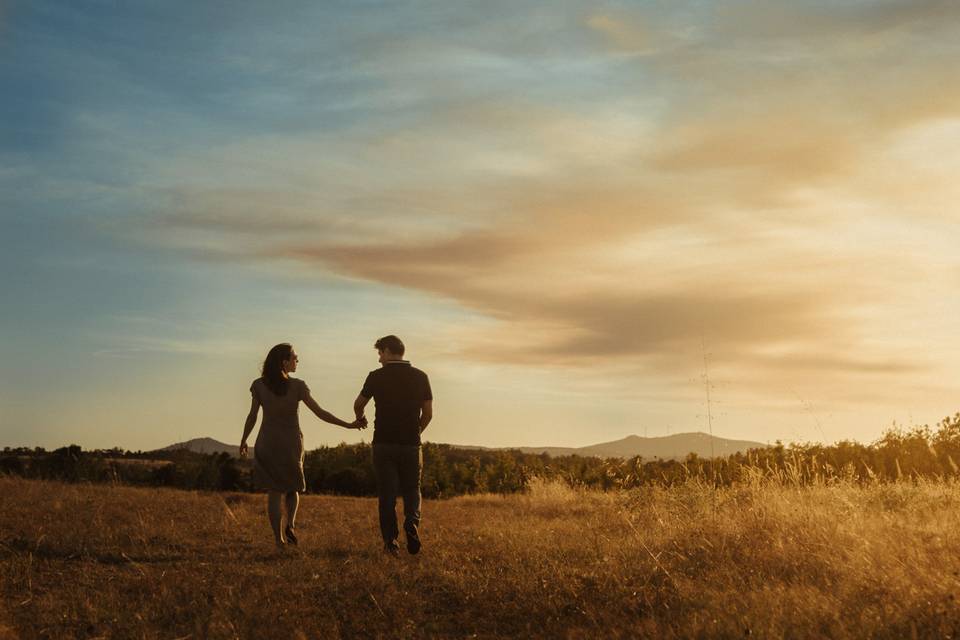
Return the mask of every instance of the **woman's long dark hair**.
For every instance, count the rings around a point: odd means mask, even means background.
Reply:
[[[292,352],[292,345],[288,343],[282,343],[274,346],[268,353],[263,363],[262,370],[262,378],[266,386],[275,394],[279,396],[285,395],[288,387],[288,379],[283,375],[282,364],[285,360],[289,360]]]

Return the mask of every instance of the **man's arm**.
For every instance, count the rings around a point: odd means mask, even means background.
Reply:
[[[432,399],[428,400],[424,400],[421,407],[419,425],[419,429],[421,433],[424,431],[432,419],[433,415],[432,404]]]
[[[354,403],[354,409],[355,415],[358,420],[364,417],[364,411],[366,406],[370,399],[361,393],[357,397]]]

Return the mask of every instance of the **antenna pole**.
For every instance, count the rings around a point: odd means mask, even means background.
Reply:
[[[716,469],[716,459],[714,447],[714,439],[712,431],[712,414],[708,360],[705,345],[705,337],[701,333],[701,342],[704,370],[704,380],[705,386],[708,429],[710,438],[711,452],[711,467],[713,471],[713,476],[714,486],[716,487],[716,480],[717,476]]]

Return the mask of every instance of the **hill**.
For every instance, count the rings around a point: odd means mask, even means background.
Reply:
[[[551,446],[494,448],[464,445],[450,445],[462,449],[501,450],[511,449],[531,454],[547,454],[554,457],[572,455],[585,457],[628,458],[640,456],[646,460],[660,459],[664,460],[685,458],[688,454],[693,453],[702,458],[721,457],[755,448],[765,448],[764,443],[712,437],[705,433],[697,432],[647,438],[631,435],[619,440],[576,448]],[[239,446],[224,443],[209,437],[201,437],[167,446],[157,451],[185,450],[205,454],[226,452],[235,457],[239,456]]]
[[[170,445],[157,450],[161,452],[180,450],[187,450],[196,453],[208,454],[225,452],[234,457],[239,457],[239,446],[227,444],[208,437],[199,437],[183,442]]]
[[[540,454],[545,453],[551,456],[579,455],[585,457],[600,457],[629,458],[640,456],[645,459],[682,459],[692,452],[701,458],[720,457],[757,448],[765,448],[765,444],[758,442],[727,439],[698,432],[674,434],[667,436],[646,438],[635,435],[631,435],[619,440],[577,448],[544,446],[540,447],[521,447],[515,448],[524,453]]]

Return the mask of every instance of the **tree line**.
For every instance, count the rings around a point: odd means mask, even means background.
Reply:
[[[802,443],[781,444],[708,460],[692,454],[682,460],[597,458],[572,455],[555,457],[512,450],[476,450],[425,442],[422,490],[426,498],[443,498],[476,493],[514,493],[524,491],[533,478],[562,481],[572,486],[604,490],[632,488],[651,485],[670,486],[693,481],[725,486],[746,482],[767,481],[805,485],[845,481],[862,483],[951,478],[960,474],[960,412],[930,427],[926,425],[906,429],[894,426],[871,445],[845,441],[830,445]],[[0,473],[73,482],[104,482],[201,490],[254,491],[251,461],[235,459],[226,453],[203,454],[182,450],[143,453],[117,449],[85,451],[75,444],[48,452],[38,448],[5,448],[0,455]],[[363,443],[319,448],[305,453],[304,472],[308,492],[358,496],[376,496],[371,445]]]

